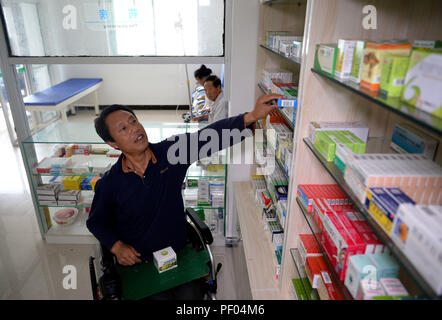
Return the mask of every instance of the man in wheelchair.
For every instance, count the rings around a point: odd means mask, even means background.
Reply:
[[[226,131],[241,132],[246,129],[253,130],[256,121],[264,118],[278,107],[269,103],[284,96],[272,94],[261,97],[257,100],[254,111],[215,122],[196,132],[177,135],[157,143],[149,143],[146,133],[133,111],[126,106],[116,105],[105,108],[95,120],[95,127],[98,135],[110,146],[122,152],[118,160],[95,185],[95,194],[87,222],[87,228],[99,241],[104,251],[108,251],[116,258],[119,274],[123,274],[132,267],[142,269],[153,260],[153,252],[170,246],[177,254],[179,262],[181,252],[186,251],[189,240],[195,245],[195,234],[190,234],[183,203],[181,188],[188,168],[192,163],[241,141],[246,137],[242,133],[239,140],[232,135],[227,139],[222,139]],[[150,296],[151,298],[168,299],[201,299],[201,280],[198,279]],[[200,236],[204,232],[201,223],[188,211],[187,213],[204,246],[209,249],[210,240]],[[210,271],[214,278],[213,262]],[[156,282],[162,282],[164,278],[158,278]],[[172,269],[163,274],[173,273]],[[213,139],[213,134],[217,135],[217,139]]]

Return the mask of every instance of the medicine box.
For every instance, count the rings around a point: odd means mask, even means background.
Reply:
[[[381,43],[371,42],[367,42],[364,53],[362,75],[360,83],[361,87],[373,91],[379,91],[380,86],[384,57],[388,55],[403,56],[408,57],[412,47],[410,43],[400,42],[385,42]]]
[[[306,273],[313,289],[317,289],[319,283],[319,279],[321,276],[321,272],[319,264],[316,259],[319,257],[308,257],[306,258],[305,269]]]
[[[59,192],[60,186],[56,184],[45,184],[43,185],[39,185],[36,190],[37,195],[46,195],[55,196]]]
[[[400,97],[405,83],[405,78],[407,73],[409,61],[409,57],[403,57],[399,56],[387,55],[384,59],[381,77],[380,88],[380,93],[386,97]]]
[[[81,184],[82,180],[86,177],[82,176],[68,176],[63,179],[63,185],[65,190],[81,190]]]
[[[379,296],[384,296],[386,295],[380,283],[381,282],[376,281],[369,279],[371,280],[362,280],[360,283],[358,292],[356,298],[358,300],[372,300],[374,297]]]
[[[298,250],[302,260],[303,265],[304,264],[306,263],[306,257],[322,256],[322,253],[316,241],[316,240],[312,234],[300,234],[298,240]]]
[[[324,131],[320,131],[316,133],[316,137],[314,145],[314,147],[321,155],[323,157],[329,162],[333,162],[334,160],[336,149],[336,144]]]
[[[338,54],[339,50],[337,44],[317,44],[316,47],[314,65],[315,70],[319,71],[333,77],[335,76],[335,71]]]
[[[410,260],[423,277],[438,295],[442,295],[442,279],[440,276],[440,271],[442,267],[442,262],[437,257],[442,257],[442,242],[440,230],[436,233],[438,225],[434,223],[429,225],[426,220],[422,221],[422,213],[419,209],[420,206],[416,206],[409,204],[402,204],[399,208],[391,237],[394,242]]]
[[[338,55],[336,65],[335,76],[343,80],[348,79],[351,74],[352,65],[356,43],[356,40],[350,40],[338,39]]]
[[[389,254],[383,253],[378,253],[374,254],[368,255],[371,260],[372,260],[373,264],[376,268],[376,275],[378,280],[384,278],[396,278],[398,275],[399,271],[399,267],[397,264]]]
[[[367,198],[365,204],[367,208],[370,213],[375,219],[380,226],[384,229],[386,233],[390,235],[391,233],[395,218],[398,208],[401,203],[409,203],[414,204],[414,201],[410,198],[398,188],[379,188],[376,187],[372,188],[367,188]]]
[[[79,200],[80,195],[80,191],[78,190],[63,190],[58,193],[58,200],[68,200],[75,201]]]
[[[272,47],[272,37],[275,36],[279,35],[286,36],[290,34],[290,32],[286,31],[267,31],[265,35],[265,42],[268,47]]]
[[[405,288],[399,279],[395,278],[383,278],[379,280],[381,284],[383,289],[388,296],[395,297],[404,297],[409,295],[408,291]]]
[[[275,188],[275,194],[277,201],[283,200],[287,200],[288,190],[287,186],[283,185],[276,185]]]
[[[336,151],[335,156],[334,163],[343,174],[345,172],[346,164],[350,161],[350,157],[355,153],[351,150],[345,145],[341,143],[337,143],[336,146]]]
[[[424,48],[437,49],[442,48],[442,41],[438,40],[414,40],[413,43],[413,48]]]
[[[154,263],[154,264],[159,272],[160,273],[170,270],[177,267],[177,258],[175,253],[172,247],[168,247],[161,250],[159,250],[153,253]]]
[[[405,153],[422,154],[430,160],[434,158],[438,146],[438,142],[437,140],[407,124],[395,124],[392,136],[391,147],[396,151],[400,153]]]
[[[280,107],[286,107],[297,108],[298,99],[277,99],[277,106]]]
[[[363,238],[367,245],[365,253],[368,254],[379,253],[383,253],[385,246],[383,243],[374,232],[372,228],[365,219],[360,212],[350,210],[345,212],[346,215],[353,227],[359,234],[361,238]]]
[[[304,289],[301,279],[295,279],[292,279],[293,286],[296,299],[299,300],[309,300],[309,299]]]
[[[365,251],[365,245],[362,240],[351,235],[343,225],[334,211],[328,212],[321,217],[324,230],[321,242],[333,267],[334,267],[336,273],[343,282],[344,282],[348,258],[353,255],[358,254],[363,254]]]
[[[338,287],[336,281],[332,277],[328,266],[323,256],[319,256],[316,260],[319,265],[321,276],[318,283],[318,292],[322,292],[321,296],[329,300],[345,300],[341,293]]]
[[[433,49],[414,49],[411,55],[407,75],[405,81],[405,86],[401,98],[405,102],[418,108],[433,116],[440,118],[442,117],[442,90],[440,90],[442,83],[439,70],[442,66],[442,51]]]
[[[358,84],[360,83],[362,71],[364,54],[365,46],[366,42],[364,41],[356,41],[354,52],[350,79],[354,82]]]
[[[292,46],[292,52],[294,57],[301,57],[302,53],[302,42],[300,41],[293,41]]]
[[[356,298],[359,288],[360,281],[364,279],[367,276],[374,273],[374,268],[373,263],[368,256],[369,255],[362,254],[358,255],[354,255],[349,258],[346,276],[344,282],[345,285],[349,291],[353,298]]]

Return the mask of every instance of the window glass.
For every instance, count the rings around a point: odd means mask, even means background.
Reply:
[[[2,12],[5,18],[12,56],[224,56],[223,38],[224,30],[224,0],[66,0],[3,0],[2,5]]]

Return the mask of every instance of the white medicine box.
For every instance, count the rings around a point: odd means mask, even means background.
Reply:
[[[153,253],[154,263],[159,273],[165,272],[166,271],[177,267],[177,258],[175,253],[171,246],[157,251]]]

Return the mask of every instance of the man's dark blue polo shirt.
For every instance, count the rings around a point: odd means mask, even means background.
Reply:
[[[211,146],[209,155],[243,140],[243,135],[240,140],[228,139],[222,139],[224,129],[237,129],[241,132],[244,128],[244,115],[224,119],[211,124],[195,133],[179,135],[158,143],[148,143],[153,155],[144,174],[144,178],[133,172],[124,171],[123,154],[112,167],[97,183],[95,189],[95,194],[87,223],[87,227],[94,236],[110,250],[115,242],[119,240],[131,246],[141,254],[141,260],[152,260],[152,252],[171,246],[176,252],[183,248],[186,242],[186,221],[182,196],[182,186],[187,170],[191,163],[198,160],[197,151],[191,141],[198,141],[198,155],[201,148]],[[167,156],[169,147],[174,150],[181,144],[174,144],[181,139],[185,142],[184,148],[186,163],[171,163]],[[198,139],[206,135],[206,129],[214,129],[219,138],[218,144],[213,144],[211,140],[206,138]]]

